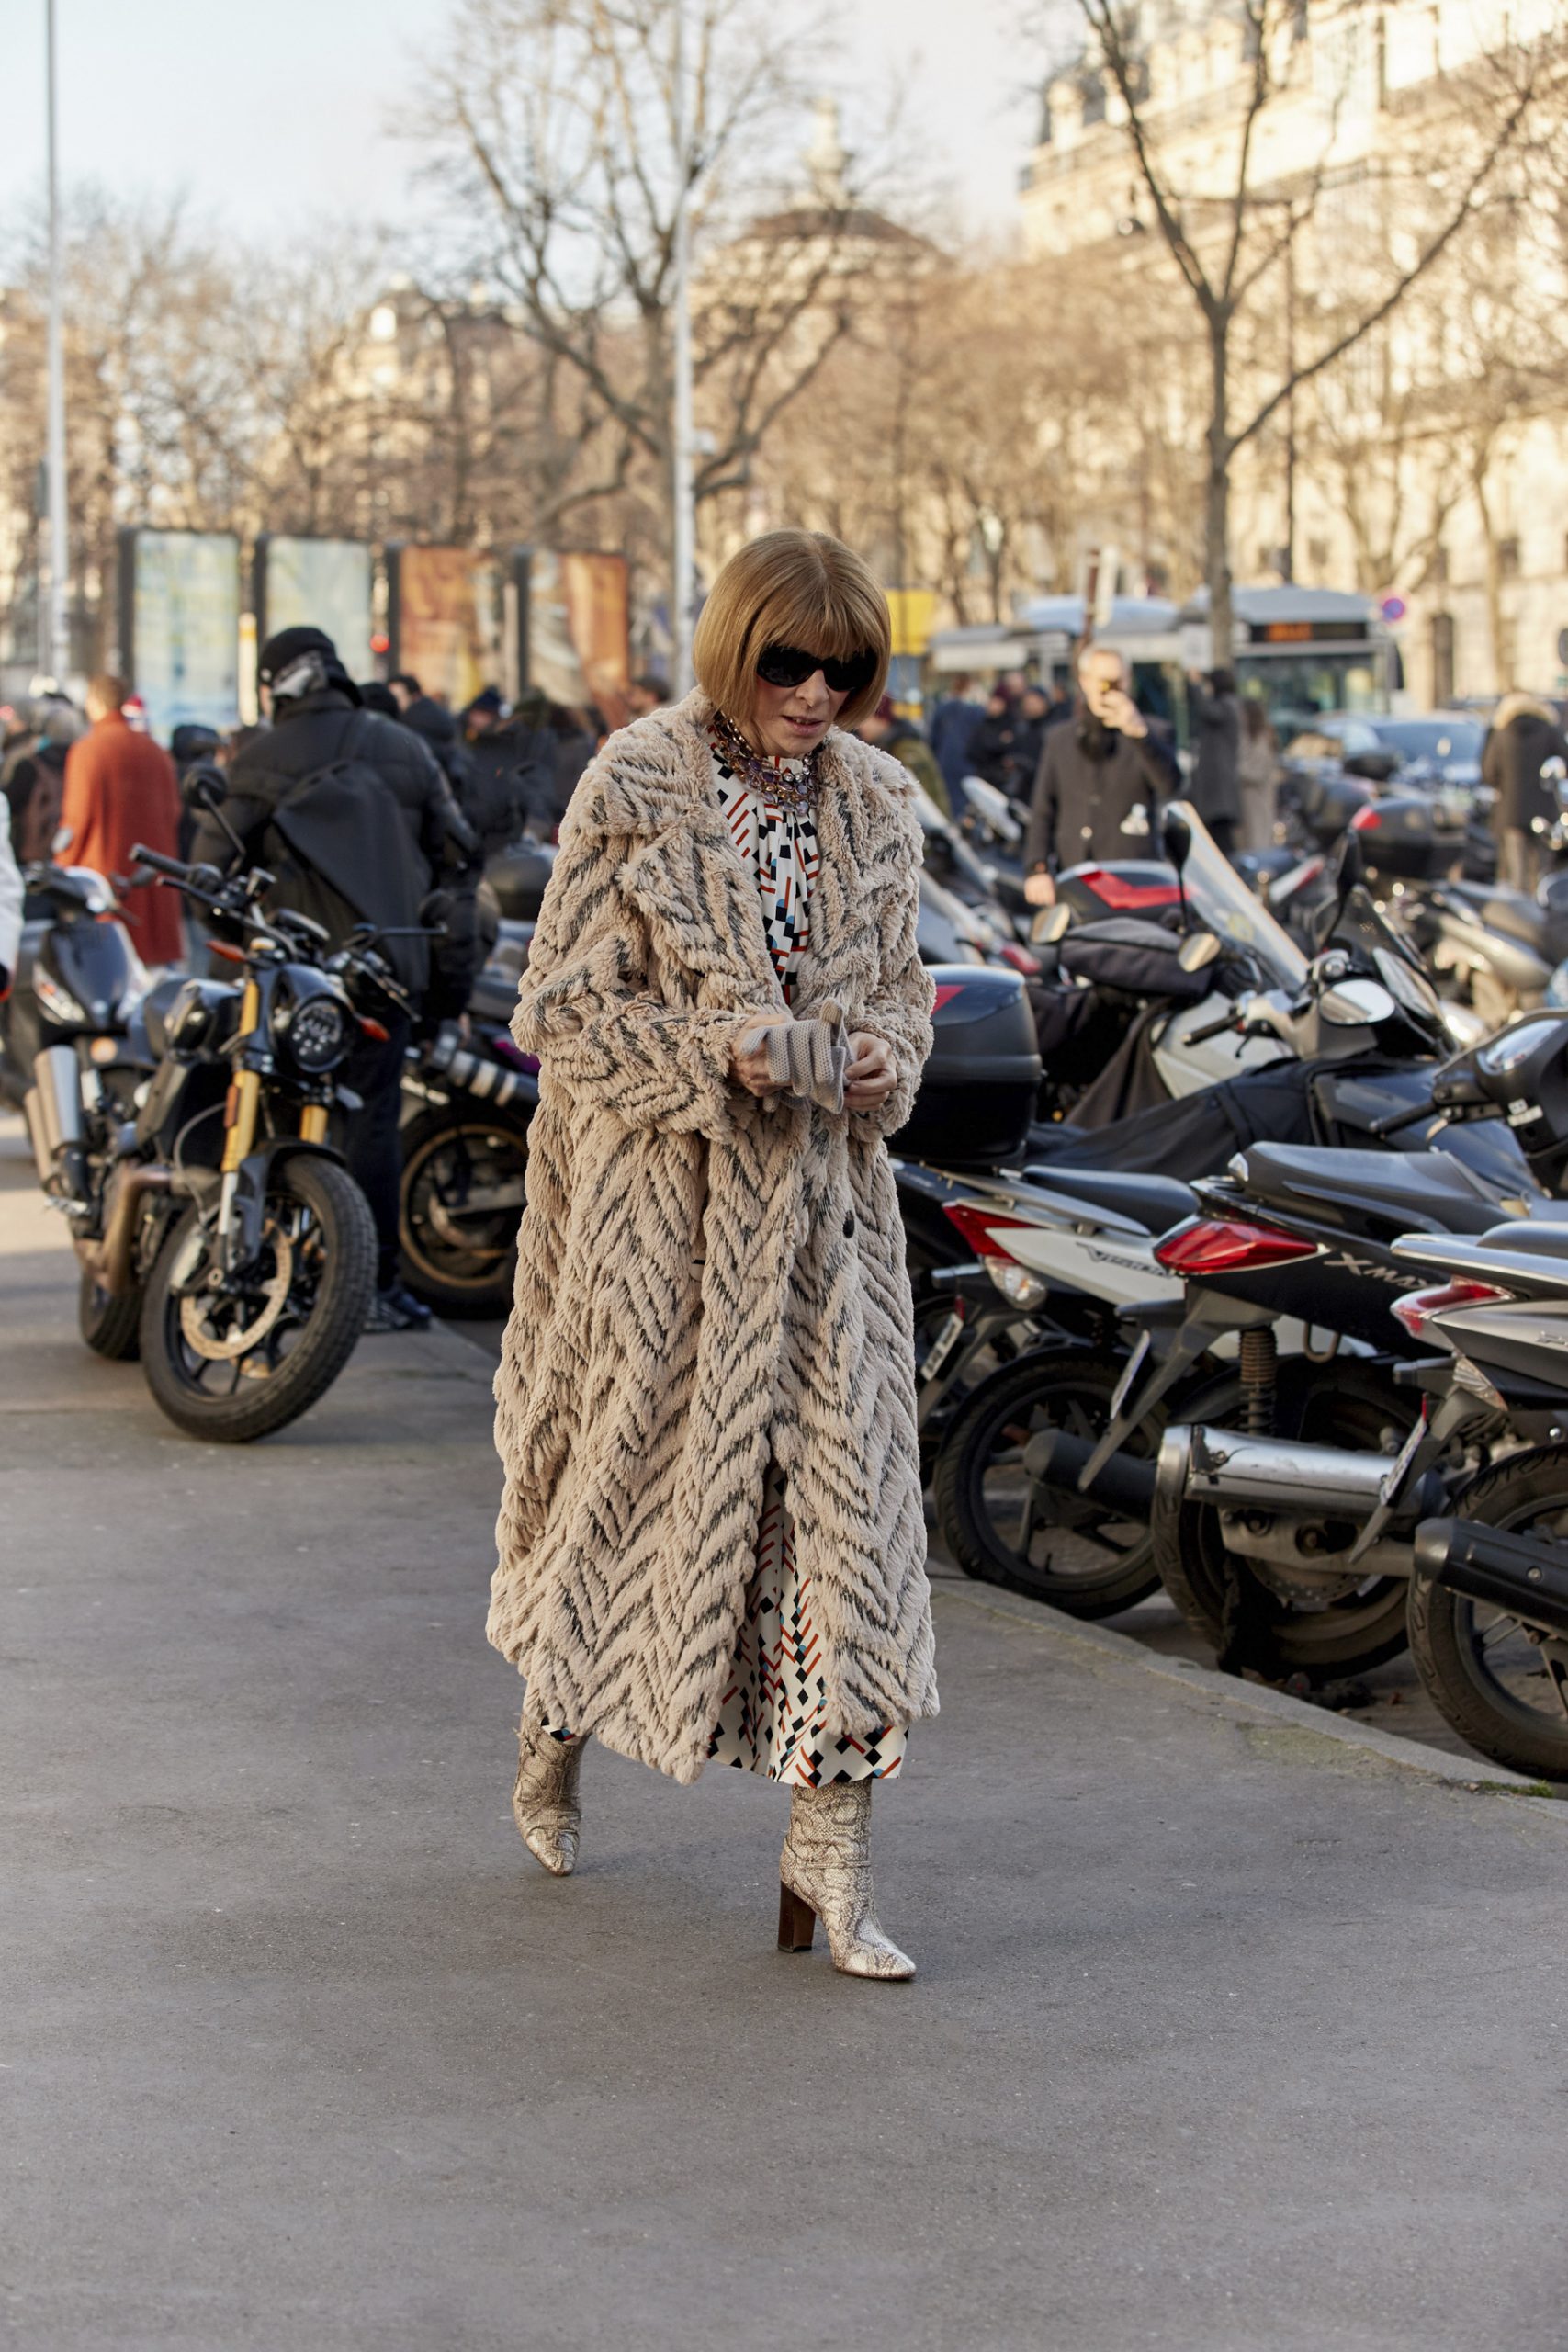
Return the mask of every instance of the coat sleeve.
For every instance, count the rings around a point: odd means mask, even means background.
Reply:
[[[1046,733],[1033,783],[1023,852],[1023,865],[1026,875],[1048,866],[1055,848],[1057,797],[1051,747],[1057,729],[1053,729]]]
[[[732,1131],[739,1098],[731,1087],[731,1042],[756,1015],[732,1007],[715,1010],[668,1006],[649,989],[648,943],[640,917],[616,882],[629,844],[581,821],[568,828],[547,889],[512,1023],[513,1039],[587,1110],[610,1111],[630,1126],[700,1133],[713,1138]]]
[[[57,841],[61,843],[56,861],[64,865],[81,865],[92,844],[90,839],[95,812],[90,765],[91,755],[85,737],[69,748],[65,763],[64,784]]]
[[[877,988],[863,1008],[859,1027],[883,1040],[891,1049],[897,1075],[894,1091],[880,1106],[850,1114],[852,1125],[867,1126],[881,1136],[893,1135],[908,1122],[932,1040],[931,1018],[935,987],[919,955],[917,939],[919,876],[919,865],[913,861],[902,883],[887,899],[881,916],[880,975]]]

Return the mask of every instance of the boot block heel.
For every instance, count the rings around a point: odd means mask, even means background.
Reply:
[[[810,1905],[795,1894],[788,1885],[781,1882],[778,1944],[779,1950],[793,1952],[811,1950],[817,1916]]]

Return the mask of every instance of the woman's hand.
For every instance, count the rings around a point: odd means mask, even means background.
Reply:
[[[1056,893],[1054,879],[1046,870],[1029,874],[1024,882],[1024,892],[1027,903],[1037,908],[1048,908],[1055,904]]]
[[[893,1093],[898,1080],[890,1047],[883,1039],[867,1033],[854,1033],[848,1040],[850,1057],[845,1084],[845,1102],[847,1110],[867,1110],[878,1107]]]
[[[792,1020],[792,1014],[781,1008],[752,1019],[737,1032],[731,1045],[731,1073],[733,1081],[753,1096],[764,1099],[785,1091],[783,1083],[771,1077],[764,1029]]]

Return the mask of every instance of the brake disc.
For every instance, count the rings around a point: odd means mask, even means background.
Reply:
[[[265,1339],[278,1321],[288,1299],[293,1275],[294,1250],[287,1232],[275,1228],[270,1236],[274,1258],[274,1273],[249,1292],[243,1304],[227,1294],[208,1292],[188,1294],[181,1302],[181,1333],[197,1355],[210,1361],[231,1361],[246,1355]],[[223,1308],[243,1312],[253,1298],[262,1303],[252,1321],[220,1331],[214,1329],[213,1318]]]

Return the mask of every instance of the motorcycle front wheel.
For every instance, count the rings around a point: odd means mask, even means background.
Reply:
[[[1568,1781],[1568,1643],[1533,1636],[1518,1620],[1495,1608],[1417,1577],[1409,1594],[1409,1647],[1424,1685],[1443,1717],[1473,1748],[1494,1761],[1538,1778]],[[1555,1449],[1517,1454],[1472,1479],[1449,1505],[1452,1514],[1518,1536],[1533,1536],[1559,1545],[1568,1543],[1568,1451]]]
[[[412,1293],[438,1314],[460,1318],[504,1316],[511,1306],[528,1151],[527,1123],[455,1106],[422,1112],[402,1132],[403,1162],[400,1198],[400,1240],[404,1281]]]
[[[978,1384],[955,1412],[937,1460],[932,1490],[940,1530],[952,1555],[968,1575],[1041,1600],[1085,1621],[1113,1615],[1136,1605],[1158,1587],[1148,1529],[1101,1503],[1034,1479],[1022,1460],[1031,1437],[1050,1429],[1093,1441],[1106,1429],[1122,1362],[1083,1350],[1066,1349],[1023,1357]],[[1141,1455],[1158,1447],[1157,1429],[1151,1439],[1140,1430],[1128,1450]]]
[[[143,1366],[154,1401],[177,1428],[212,1442],[246,1443],[280,1429],[316,1403],[341,1373],[362,1333],[375,1286],[377,1242],[369,1207],[347,1170],[332,1159],[310,1157],[276,1164],[269,1178],[260,1252],[227,1289],[178,1291],[201,1261],[205,1238],[194,1205],[184,1213],[160,1251],[144,1295],[140,1333]]]

